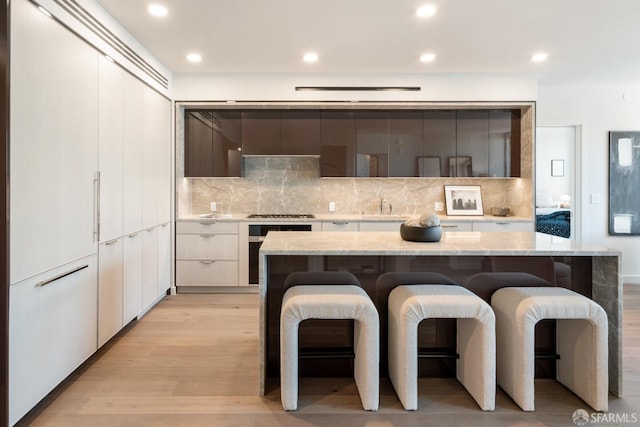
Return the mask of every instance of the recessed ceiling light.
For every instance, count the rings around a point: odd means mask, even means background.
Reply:
[[[202,57],[200,54],[196,53],[189,53],[187,56],[187,60],[194,63],[197,63],[202,61]]]
[[[425,63],[434,61],[436,57],[437,56],[433,53],[425,53],[420,56],[420,61]]]
[[[309,52],[304,54],[303,59],[306,62],[310,63],[317,62],[317,61],[319,58],[318,54],[313,52]]]
[[[531,61],[536,62],[543,62],[547,60],[549,54],[542,52],[534,54],[531,58]]]
[[[436,13],[437,9],[438,8],[434,5],[429,4],[431,5],[426,5],[422,6],[417,9],[416,14],[420,17],[428,17],[432,16]]]
[[[157,4],[150,4],[148,7],[148,12],[152,15],[158,17],[162,17],[167,16],[168,12],[167,8],[165,6]]]

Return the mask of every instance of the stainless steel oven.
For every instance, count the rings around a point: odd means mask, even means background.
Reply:
[[[249,285],[257,285],[259,282],[259,249],[268,232],[271,231],[311,231],[313,226],[309,223],[250,223],[248,233],[248,253]],[[306,266],[287,266],[286,269],[295,270],[306,269]],[[306,215],[302,218],[309,218],[309,215]],[[264,218],[274,218],[272,215]],[[284,218],[294,217],[290,215]],[[256,218],[256,216],[249,216],[252,218]],[[281,215],[276,218],[282,218]]]

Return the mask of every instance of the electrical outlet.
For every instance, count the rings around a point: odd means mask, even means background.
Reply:
[[[211,212],[215,212],[217,209],[217,203],[215,202],[210,202],[210,210]]]
[[[437,212],[445,211],[444,210],[444,206],[443,202],[435,202],[434,210]]]
[[[329,205],[328,210],[331,212],[335,212],[336,208],[336,206],[335,202],[329,202]]]

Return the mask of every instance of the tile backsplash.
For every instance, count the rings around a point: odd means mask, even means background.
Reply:
[[[246,214],[255,213],[328,213],[329,202],[336,202],[336,214],[375,214],[379,212],[380,200],[384,198],[392,207],[393,213],[412,215],[434,210],[435,202],[445,202],[444,185],[480,185],[482,190],[483,206],[485,213],[489,213],[492,207],[509,207],[513,216],[533,218],[532,184],[530,179],[514,178],[320,178],[318,156],[245,156],[243,164],[245,178],[179,178],[177,185],[177,218],[209,212],[210,202],[216,202],[218,213]]]

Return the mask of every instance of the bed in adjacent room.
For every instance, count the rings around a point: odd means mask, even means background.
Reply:
[[[570,237],[570,232],[571,228],[570,223],[571,217],[571,213],[570,209],[562,208],[536,208],[536,231],[547,234],[568,238]]]

